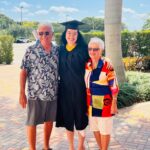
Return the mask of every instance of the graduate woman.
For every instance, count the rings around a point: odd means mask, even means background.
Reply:
[[[73,21],[69,21],[64,23],[61,23],[65,26],[65,30],[63,33],[61,37],[61,43],[59,57],[59,72],[60,76],[59,93],[57,112],[56,126],[59,127],[65,127],[66,129],[67,136],[69,143],[69,150],[74,150],[74,130],[75,128],[78,132],[78,150],[84,150],[84,141],[85,137],[84,130],[88,124],[87,110],[86,101],[86,89],[84,80],[85,64],[89,57],[88,55],[87,44],[85,43],[83,38],[78,28],[79,24],[80,25],[84,23],[74,20]]]

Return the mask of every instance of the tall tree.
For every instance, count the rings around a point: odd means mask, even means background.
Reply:
[[[15,24],[15,22],[11,19],[3,14],[0,13],[0,30],[3,29],[7,29],[8,28],[13,24]]]
[[[86,24],[83,24],[85,25],[80,26],[80,30],[84,32],[89,32],[90,31],[97,30],[104,31],[104,19],[102,18],[88,17],[84,18],[81,20],[81,21]]]
[[[64,26],[63,26],[59,23],[55,23],[57,22],[53,23],[52,23],[54,30],[55,33],[62,33],[64,30],[65,29]]]
[[[150,30],[150,14],[149,17],[145,22],[143,26],[143,30]]]
[[[122,60],[121,40],[121,27],[122,9],[122,0],[105,0],[105,18],[104,23],[105,31],[105,35],[106,53],[106,57],[110,58],[111,59],[115,69],[119,83],[121,83],[125,82],[125,75],[124,66]]]
[[[39,22],[29,21],[23,21],[22,24],[22,26],[28,28],[37,29]]]

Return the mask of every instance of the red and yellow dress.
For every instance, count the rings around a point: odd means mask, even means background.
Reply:
[[[108,68],[107,70],[107,62],[101,59],[99,61],[96,69],[92,69],[92,63],[91,59],[86,63],[85,72],[85,78],[87,97],[88,115],[88,116],[99,117],[108,117],[112,116],[111,111],[112,100],[112,96],[118,94],[119,89],[114,69],[109,70]]]

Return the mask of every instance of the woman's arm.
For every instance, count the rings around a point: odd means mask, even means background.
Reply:
[[[118,112],[117,103],[117,97],[119,90],[119,88],[117,80],[116,74],[113,68],[110,70],[108,70],[108,76],[107,74],[108,79],[108,83],[112,94],[112,103],[111,110],[111,114],[116,114]]]

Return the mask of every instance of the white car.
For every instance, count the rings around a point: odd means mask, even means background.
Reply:
[[[17,43],[29,43],[30,41],[30,40],[22,37],[22,38],[17,39],[16,42]]]

